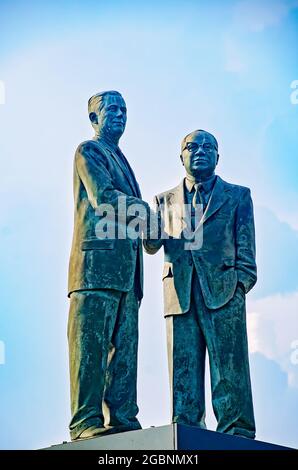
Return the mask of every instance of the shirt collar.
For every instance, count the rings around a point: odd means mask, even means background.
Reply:
[[[217,177],[215,174],[214,174],[204,181],[199,183],[201,184],[203,189],[206,193],[210,192]],[[190,192],[193,190],[194,186],[197,182],[196,181],[191,179],[186,176],[185,179],[185,185],[188,191]]]

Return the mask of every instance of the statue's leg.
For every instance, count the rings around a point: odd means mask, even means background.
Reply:
[[[197,319],[197,314],[192,293],[191,309],[184,314],[174,315],[166,318],[169,370],[172,407],[172,422],[177,423],[198,426],[203,429],[206,428],[205,421],[205,391],[204,386],[205,364],[206,343]]]
[[[203,320],[209,353],[212,393],[212,401],[214,412],[218,422],[217,431],[251,438],[255,438],[255,426],[250,378],[246,323],[245,297],[241,287],[238,287],[233,298],[221,308],[214,310],[205,309]]]
[[[139,410],[137,404],[137,365],[138,343],[138,299],[134,288],[128,292],[122,292],[117,314],[117,319],[111,341],[108,364],[106,375],[106,386],[104,396],[104,406],[105,424],[114,428],[114,432],[118,432],[142,428],[136,416]]]
[[[105,376],[109,346],[114,328],[121,295],[120,291],[107,290],[89,291],[72,292],[70,299],[70,306],[68,326],[69,357],[70,365],[71,405],[72,417],[69,428],[72,439],[78,438],[83,431],[91,427],[100,428],[104,427],[102,403]]]

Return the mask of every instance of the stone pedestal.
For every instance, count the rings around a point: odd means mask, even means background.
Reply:
[[[93,438],[75,442],[67,442],[49,447],[44,450],[191,450],[288,450],[289,448],[260,441],[243,438],[201,429],[195,427],[176,424],[157,427],[153,427],[146,429]]]

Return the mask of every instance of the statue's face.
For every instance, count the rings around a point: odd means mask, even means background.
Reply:
[[[115,95],[107,95],[104,100],[104,104],[101,110],[98,115],[98,127],[102,134],[103,135],[107,135],[112,138],[116,138],[119,139],[122,135],[125,129],[127,117],[127,113],[126,106],[125,102],[122,97]]]
[[[182,150],[181,159],[187,173],[188,174],[193,177],[207,177],[213,174],[218,161],[219,156],[212,136],[204,132],[200,132],[198,133],[190,134],[187,138],[184,144],[184,149]]]

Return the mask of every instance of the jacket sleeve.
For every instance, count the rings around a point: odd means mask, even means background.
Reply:
[[[254,286],[257,280],[257,268],[255,259],[256,255],[255,242],[255,231],[254,224],[253,205],[249,189],[245,188],[240,196],[240,201],[237,209],[236,220],[236,268],[238,276],[238,280],[244,287],[246,293]]]
[[[160,249],[163,244],[163,240],[161,236],[161,216],[160,205],[157,195],[154,199],[155,215],[151,220],[154,222],[150,226],[150,230],[148,233],[148,237],[143,239],[143,246],[146,253],[150,254],[154,254]]]

